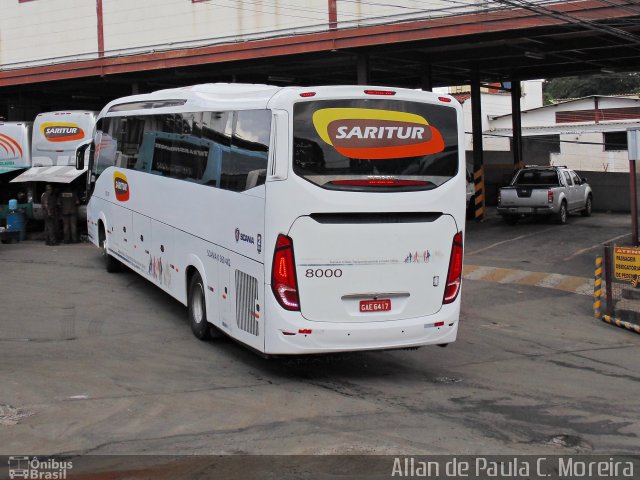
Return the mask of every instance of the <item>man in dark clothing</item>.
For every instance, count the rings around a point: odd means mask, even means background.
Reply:
[[[76,192],[68,185],[63,191],[60,197],[61,210],[63,222],[64,242],[68,244],[69,242],[77,243],[78,241],[77,222],[79,201]]]
[[[45,227],[45,241],[46,245],[57,245],[58,241],[57,236],[58,228],[57,224],[58,220],[58,200],[56,194],[55,194],[51,185],[46,185],[45,191],[41,197],[41,203],[44,215]]]

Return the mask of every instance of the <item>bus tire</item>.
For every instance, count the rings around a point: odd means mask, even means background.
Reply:
[[[102,252],[103,259],[105,266],[107,272],[112,273],[116,273],[121,270],[122,264],[116,259],[108,253],[107,248],[107,243],[106,236],[104,228],[101,223],[100,227],[99,236],[100,248]]]
[[[207,320],[206,311],[206,305],[205,290],[203,282],[199,273],[195,272],[191,278],[189,286],[188,305],[188,312],[191,329],[194,335],[199,339],[204,341],[211,338],[210,325]]]

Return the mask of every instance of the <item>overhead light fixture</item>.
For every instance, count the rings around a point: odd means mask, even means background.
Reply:
[[[543,52],[535,51],[524,51],[524,56],[531,59],[541,60],[545,58],[545,54]]]
[[[270,75],[268,77],[268,81],[276,82],[289,83],[293,83],[295,80],[295,78],[286,76]]]
[[[617,72],[612,68],[611,68],[604,67],[600,69],[601,73],[609,74],[613,74]]]

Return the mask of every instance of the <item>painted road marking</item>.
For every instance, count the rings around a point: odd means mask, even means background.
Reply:
[[[512,269],[474,265],[464,265],[463,270],[463,278],[466,280],[476,280],[500,283],[503,284],[512,284],[534,286],[564,291],[565,292],[591,296],[593,295],[593,279],[589,278],[566,275],[544,272],[535,272],[516,269]]]
[[[558,229],[555,227],[545,229],[536,231],[532,233],[522,235],[509,239],[497,242],[487,246],[474,251],[466,252],[465,253],[466,256],[473,255],[484,252],[507,243],[515,242],[520,240],[534,236],[552,230],[556,230]]]
[[[627,236],[631,235],[631,233],[627,233],[612,238],[604,241],[602,243],[585,248],[579,250],[568,256],[564,258],[564,262],[572,259],[575,257],[594,249],[601,248],[605,243],[611,243],[615,241],[623,238]]]

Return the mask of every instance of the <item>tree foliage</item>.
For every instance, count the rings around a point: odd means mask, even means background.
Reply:
[[[576,98],[593,95],[614,95],[640,93],[640,73],[620,73],[618,74],[599,74],[588,76],[555,78],[544,83],[544,91],[545,97],[555,100],[571,98]]]

